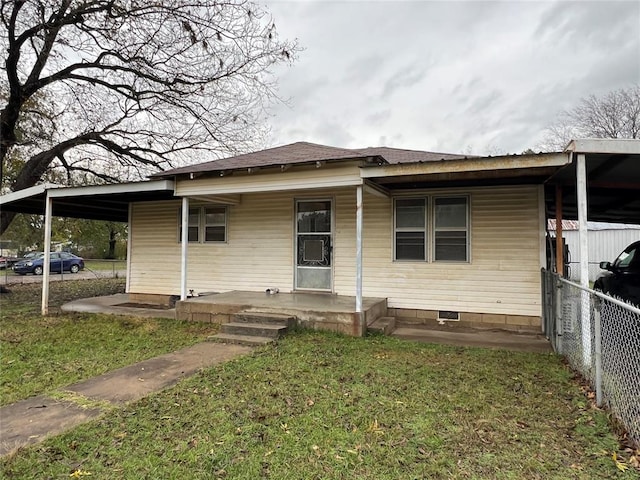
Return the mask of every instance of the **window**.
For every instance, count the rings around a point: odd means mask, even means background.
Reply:
[[[431,250],[430,261],[454,261],[467,262],[469,258],[469,215],[468,211],[469,199],[465,195],[456,197],[433,197],[430,208],[429,197],[407,198],[396,198],[394,202],[394,260],[401,261],[429,261],[427,252]],[[427,222],[427,214],[431,210],[432,223]],[[433,227],[430,233],[427,227],[430,223]]]
[[[204,242],[226,242],[226,207],[204,207]]]
[[[218,206],[214,207],[189,207],[188,234],[188,241],[193,243],[202,242],[200,243],[226,242],[226,228],[227,208],[223,206]],[[182,228],[181,217],[181,209],[179,216],[178,242],[181,241]]]
[[[427,233],[426,229],[427,223],[426,219],[427,203],[426,198],[412,198],[408,199],[395,199],[395,226],[394,230],[395,240],[395,260],[426,260],[426,243]]]
[[[188,231],[188,242],[199,242],[199,217],[200,215],[199,208],[189,208]]]
[[[467,197],[443,197],[434,199],[434,238],[433,257],[434,261],[460,261],[464,262],[468,261],[468,201]]]

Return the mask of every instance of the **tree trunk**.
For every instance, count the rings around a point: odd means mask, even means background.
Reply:
[[[0,234],[5,232],[13,220],[16,214],[15,212],[3,211],[0,214]]]
[[[114,228],[110,226],[109,231],[109,241],[108,252],[106,258],[109,259],[115,259],[116,236],[116,232]]]

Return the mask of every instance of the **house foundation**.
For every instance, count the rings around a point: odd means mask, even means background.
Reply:
[[[432,325],[440,323],[445,323],[465,327],[519,331],[523,331],[535,333],[540,333],[541,329],[541,317],[537,316],[532,316],[501,314],[493,314],[461,312],[457,314],[459,320],[454,320],[442,318],[442,312],[435,310],[426,310],[395,308],[388,308],[387,315],[395,317],[398,323],[413,325]]]

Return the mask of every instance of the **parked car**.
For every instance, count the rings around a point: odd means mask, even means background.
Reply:
[[[77,256],[66,252],[56,252],[50,254],[50,271],[55,272],[68,271],[72,273],[77,273],[84,268],[84,262],[83,258]],[[21,260],[14,265],[14,272],[21,275],[32,273],[35,275],[42,275],[44,268],[44,254],[41,253],[30,258],[25,258]]]
[[[0,269],[6,269],[9,265],[9,260],[8,258],[4,256],[0,256]]]
[[[600,262],[600,268],[607,271],[602,273],[597,277],[594,285],[594,289],[615,297],[618,297],[634,305],[640,306],[640,240],[629,245],[613,262]]]

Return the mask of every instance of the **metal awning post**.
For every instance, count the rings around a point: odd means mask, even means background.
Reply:
[[[180,296],[181,300],[186,300],[187,296],[187,272],[188,238],[189,212],[189,201],[188,197],[183,197],[182,200],[181,233],[181,292]]]
[[[564,253],[562,237],[563,236],[562,221],[563,217],[562,192],[562,186],[557,184],[556,189],[556,259],[556,272],[559,276],[564,277]]]
[[[130,292],[131,269],[132,261],[131,263],[132,255],[132,229],[133,207],[131,203],[129,203],[128,208],[127,236],[126,265],[126,275],[125,294]]]
[[[356,313],[358,314],[362,329],[362,333],[364,334],[366,330],[366,324],[364,326],[362,290],[362,280],[363,258],[362,248],[363,240],[363,188],[361,184],[356,187]]]
[[[51,240],[52,218],[52,205],[53,201],[47,189],[46,195],[45,206],[44,241],[43,275],[42,284],[42,293],[41,314],[44,316],[48,315],[49,311],[49,290],[50,268]]]
[[[582,287],[589,288],[589,272],[588,263],[589,262],[587,220],[588,214],[587,191],[586,162],[586,158],[584,154],[578,154],[576,166],[577,205],[579,226],[580,262],[580,283]],[[581,297],[582,350],[583,364],[588,367],[591,365],[591,330],[590,307],[590,301],[588,293],[582,289]]]
[[[579,232],[580,256],[580,285],[587,288],[589,287],[589,269],[588,264],[589,260],[588,247],[588,224],[587,226],[588,216],[587,184],[586,173],[586,159],[584,154],[577,155],[577,192],[578,210]]]

